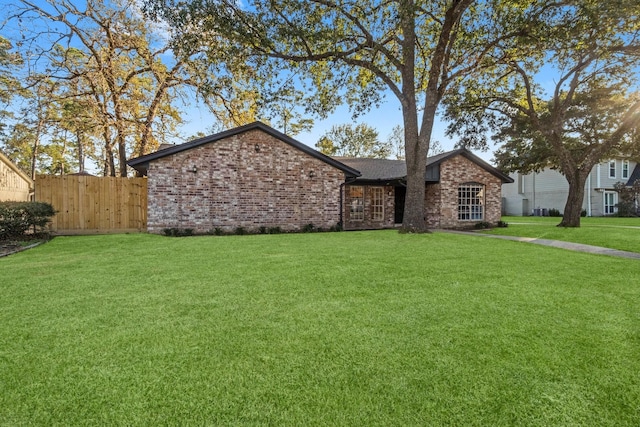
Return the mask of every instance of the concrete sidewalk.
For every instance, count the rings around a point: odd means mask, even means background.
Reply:
[[[612,256],[624,258],[640,260],[640,253],[631,252],[607,248],[582,244],[562,241],[524,237],[497,235],[474,232],[459,231],[451,230],[438,230],[447,233],[467,235],[500,239],[505,240],[517,241],[565,249],[575,251],[595,254]]]

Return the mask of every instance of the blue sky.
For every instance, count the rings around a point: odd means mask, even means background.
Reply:
[[[369,113],[362,115],[354,120],[346,105],[341,106],[326,119],[320,119],[314,118],[314,125],[312,130],[294,136],[295,139],[315,149],[316,142],[333,126],[349,123],[364,123],[377,130],[381,141],[386,141],[396,124],[402,126],[402,114],[399,103],[391,94],[379,108],[372,109]],[[204,105],[193,104],[189,107],[184,107],[183,119],[187,122],[179,130],[186,138],[199,132],[208,133],[214,119]],[[446,123],[438,121],[433,131],[432,140],[438,140],[445,151],[453,149],[456,141],[445,136]],[[475,153],[485,160],[490,161],[492,157],[492,151],[484,152],[476,151]],[[186,140],[174,140],[175,144],[187,141]]]

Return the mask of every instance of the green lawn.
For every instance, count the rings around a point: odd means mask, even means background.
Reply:
[[[0,425],[250,425],[467,426],[638,426],[640,422],[640,262],[580,253],[516,242],[450,234],[402,235],[394,231],[176,238],[147,235],[61,237],[28,251],[0,259]]]
[[[505,217],[501,219],[509,224],[508,228],[496,228],[487,233],[558,240],[580,243],[634,252],[640,252],[640,218],[590,217],[581,219],[581,228],[572,228],[556,227],[562,219],[555,217]]]

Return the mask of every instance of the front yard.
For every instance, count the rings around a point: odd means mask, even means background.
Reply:
[[[440,233],[404,236],[394,231],[176,238],[147,235],[60,237],[34,249],[0,259],[0,425],[478,425],[564,425],[637,426],[640,422],[640,270],[638,261],[577,253],[515,242]]]
[[[517,236],[566,241],[604,247],[608,248],[640,253],[640,218],[592,217],[581,219],[581,228],[572,228],[556,227],[562,219],[557,217],[504,217],[501,219],[509,224],[508,228],[496,228],[489,232],[495,234]]]

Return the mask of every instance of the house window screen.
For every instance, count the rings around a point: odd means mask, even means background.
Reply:
[[[383,221],[384,217],[384,209],[383,192],[383,188],[379,187],[371,187],[371,216],[373,221]]]
[[[610,162],[609,160],[609,178],[615,178],[616,176],[616,162],[615,160],[611,160]]]
[[[474,220],[483,220],[484,216],[484,185],[471,183],[469,184],[464,184],[459,186],[458,191],[458,219],[471,221]]]
[[[628,179],[629,177],[629,162],[628,160],[624,160],[622,164],[622,178]]]
[[[350,205],[350,220],[364,220],[364,187],[360,186],[352,186],[349,191],[351,200]]]

